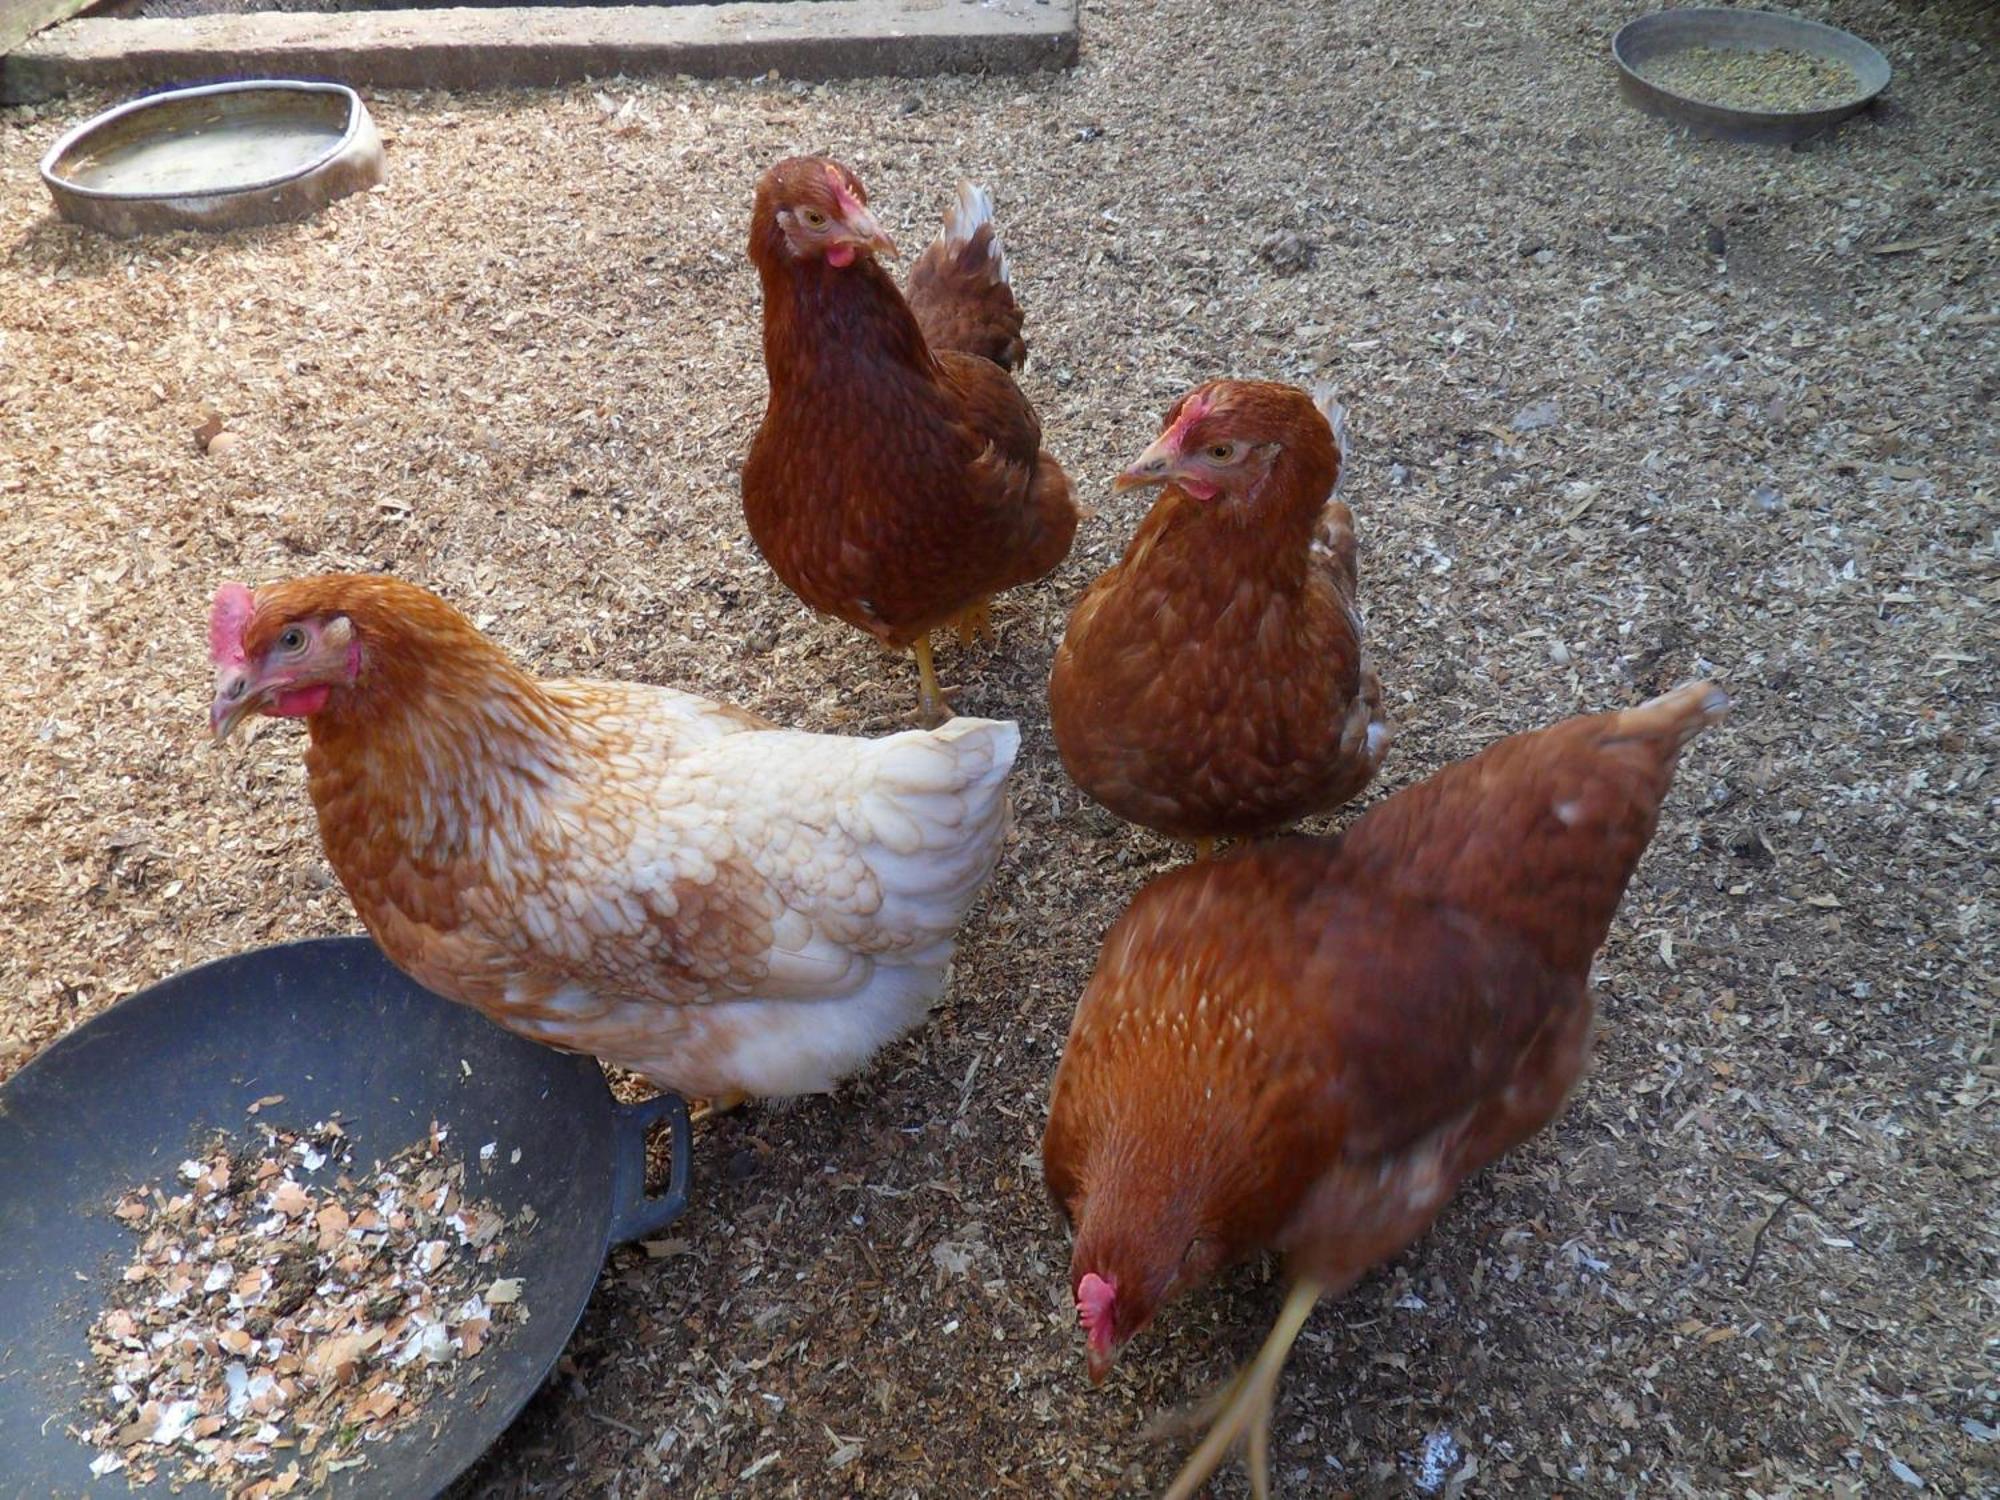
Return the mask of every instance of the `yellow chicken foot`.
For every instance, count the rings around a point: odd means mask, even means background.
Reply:
[[[920,674],[919,716],[926,727],[938,727],[953,717],[951,706],[945,697],[935,674],[929,637],[927,632],[911,643]]]
[[[745,1104],[749,1096],[739,1093],[728,1093],[711,1100],[695,1100],[689,1110],[690,1124],[698,1124],[714,1117],[733,1112]]]
[[[1201,860],[1209,858],[1213,855],[1217,840],[1211,836],[1199,836],[1194,840],[1196,853],[1194,858]]]
[[[951,623],[957,635],[958,642],[962,647],[969,646],[977,639],[997,640],[997,632],[992,623],[990,600],[982,600],[963,611],[952,619]]]
[[[1161,1500],[1193,1500],[1238,1440],[1247,1438],[1250,1477],[1254,1500],[1269,1500],[1268,1466],[1269,1430],[1276,1388],[1291,1348],[1324,1290],[1319,1283],[1303,1280],[1294,1285],[1271,1332],[1255,1359],[1225,1390],[1221,1407],[1206,1436]]]

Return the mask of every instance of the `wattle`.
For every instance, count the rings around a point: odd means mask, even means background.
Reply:
[[[846,268],[852,264],[857,254],[857,246],[843,244],[831,247],[825,253],[825,259],[831,265],[837,268]]]
[[[281,717],[305,717],[317,712],[325,706],[332,690],[331,684],[317,684],[311,686],[289,690],[279,694],[265,710],[268,715]]]

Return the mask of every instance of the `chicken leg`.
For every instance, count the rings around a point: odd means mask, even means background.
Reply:
[[[1161,1500],[1193,1500],[1239,1438],[1247,1438],[1247,1457],[1254,1500],[1269,1500],[1268,1462],[1269,1432],[1276,1387],[1292,1346],[1325,1289],[1317,1282],[1302,1279],[1293,1286],[1273,1329],[1254,1360],[1225,1389],[1208,1433]]]
[[[942,725],[953,716],[953,711],[939,684],[935,673],[929,635],[926,633],[917,637],[912,646],[920,674],[919,716],[925,727],[934,728]]]
[[[709,1100],[695,1100],[689,1111],[689,1124],[698,1124],[710,1119],[739,1110],[747,1101],[749,1096],[741,1093],[728,1093]]]
[[[991,599],[979,601],[968,607],[953,618],[951,622],[961,646],[970,646],[976,639],[997,640],[998,634],[991,620]]]

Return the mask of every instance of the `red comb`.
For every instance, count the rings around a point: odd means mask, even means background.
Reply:
[[[1079,1320],[1093,1346],[1109,1345],[1112,1333],[1112,1312],[1116,1295],[1115,1281],[1101,1277],[1094,1273],[1086,1273],[1079,1282],[1075,1293]]]
[[[842,217],[849,217],[861,210],[864,206],[849,188],[846,178],[839,168],[828,163],[826,170],[835,198],[837,207]]]
[[[239,583],[226,583],[217,590],[211,608],[209,632],[212,663],[217,666],[241,666],[247,658],[244,642],[244,634],[256,608],[254,595],[248,587]]]
[[[1162,437],[1173,447],[1178,449],[1190,427],[1208,414],[1213,406],[1207,393],[1197,392],[1186,398],[1174,420]]]

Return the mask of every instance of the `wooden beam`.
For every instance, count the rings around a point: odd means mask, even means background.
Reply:
[[[10,52],[37,32],[48,26],[67,19],[85,8],[93,0],[0,0],[0,56]]]

